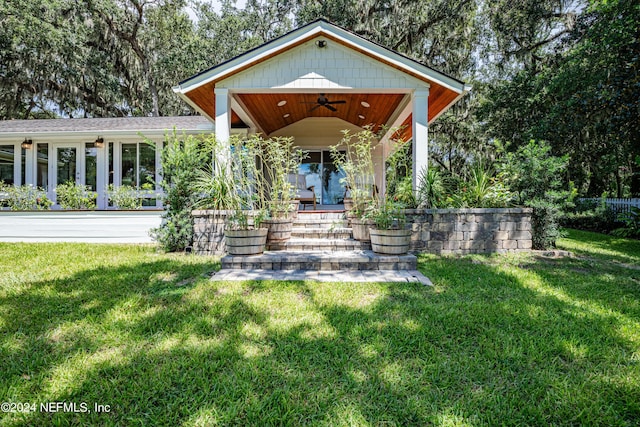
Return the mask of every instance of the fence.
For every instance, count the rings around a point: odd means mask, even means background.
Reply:
[[[611,208],[614,212],[619,213],[631,212],[631,207],[635,207],[640,209],[640,198],[607,198],[603,200],[607,206]],[[590,201],[597,204],[601,203],[603,199],[597,198],[581,198],[580,201]]]

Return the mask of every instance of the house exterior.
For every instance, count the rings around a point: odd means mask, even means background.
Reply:
[[[329,155],[328,147],[339,143],[344,128],[355,132],[369,125],[375,129],[403,127],[402,137],[412,141],[413,165],[413,184],[417,186],[418,172],[428,163],[428,128],[430,123],[443,113],[470,89],[464,83],[325,21],[318,20],[181,82],[173,90],[202,116],[0,121],[0,179],[10,184],[30,184],[46,188],[51,198],[55,201],[55,185],[70,180],[87,185],[98,193],[98,209],[108,209],[107,186],[131,185],[146,191],[146,207],[162,207],[152,183],[160,181],[159,154],[166,131],[173,129],[190,134],[215,132],[219,140],[227,141],[232,133],[260,133],[266,136],[293,136],[296,144],[310,153],[300,172],[306,175],[308,185],[315,185],[318,203],[340,204],[345,191],[339,182],[340,175]],[[373,155],[376,166],[376,185],[384,193],[384,160],[390,153],[389,139],[393,136],[390,130],[382,138]]]
[[[175,128],[177,132],[183,132],[192,134],[213,132],[211,121],[199,116],[183,117],[145,117],[31,120],[16,120],[0,121],[0,182],[17,185],[28,184],[44,188],[51,200],[55,200],[55,187],[59,184],[70,181],[86,185],[98,194],[97,209],[108,209],[107,187],[111,184],[116,186],[129,185],[144,190],[144,207],[149,208],[163,207],[157,195],[158,191],[153,182],[160,182],[160,152],[166,132]]]

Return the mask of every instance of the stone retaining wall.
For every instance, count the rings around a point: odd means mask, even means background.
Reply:
[[[411,251],[440,254],[453,253],[458,254],[503,252],[531,250],[532,246],[532,226],[531,219],[532,209],[526,208],[518,208],[500,209],[419,209],[406,211],[408,227],[412,227],[412,236]]]
[[[224,223],[226,216],[226,212],[210,210],[196,210],[191,212],[194,219],[194,235],[193,252],[199,255],[225,255],[224,227]]]
[[[532,227],[531,218],[532,210],[527,208],[510,208],[508,209],[419,209],[406,211],[408,227],[412,229],[411,251],[439,254],[500,253],[515,251],[527,251],[532,249]],[[195,223],[194,230],[194,252],[203,255],[222,255],[225,251],[223,235],[225,212],[208,211],[193,211]]]

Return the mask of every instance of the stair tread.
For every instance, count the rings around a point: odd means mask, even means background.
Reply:
[[[284,259],[294,261],[298,260],[303,261],[333,261],[356,262],[383,261],[381,262],[403,262],[416,260],[416,256],[411,254],[401,255],[386,255],[378,254],[370,250],[326,251],[319,250],[309,251],[266,251],[262,254],[258,255],[228,255],[223,258],[224,261],[249,262],[262,261],[281,261]]]

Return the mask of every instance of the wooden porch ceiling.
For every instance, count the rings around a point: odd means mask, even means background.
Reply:
[[[246,107],[248,113],[268,135],[275,131],[308,117],[336,117],[358,126],[372,124],[375,128],[387,124],[391,116],[406,94],[370,93],[326,93],[327,98],[331,101],[338,100],[345,100],[346,104],[335,104],[336,113],[322,106],[310,112],[319,95],[319,93],[245,93],[233,95]],[[428,121],[430,121],[457,98],[457,93],[440,85],[432,83],[430,88]],[[185,94],[211,118],[215,118],[215,97],[213,93],[214,84],[206,84]],[[232,110],[232,127],[246,127],[236,112]],[[287,101],[283,106],[277,106],[280,101]],[[363,107],[362,102],[368,103],[370,107]],[[290,116],[284,117],[285,113]]]
[[[329,101],[345,100],[345,104],[332,104],[335,112],[323,106],[314,109],[319,93],[302,93],[296,94],[288,93],[237,94],[238,98],[246,107],[259,126],[268,134],[308,117],[336,117],[360,127],[367,125],[372,125],[374,130],[387,123],[390,117],[403,99],[404,94],[329,93],[325,95]]]

